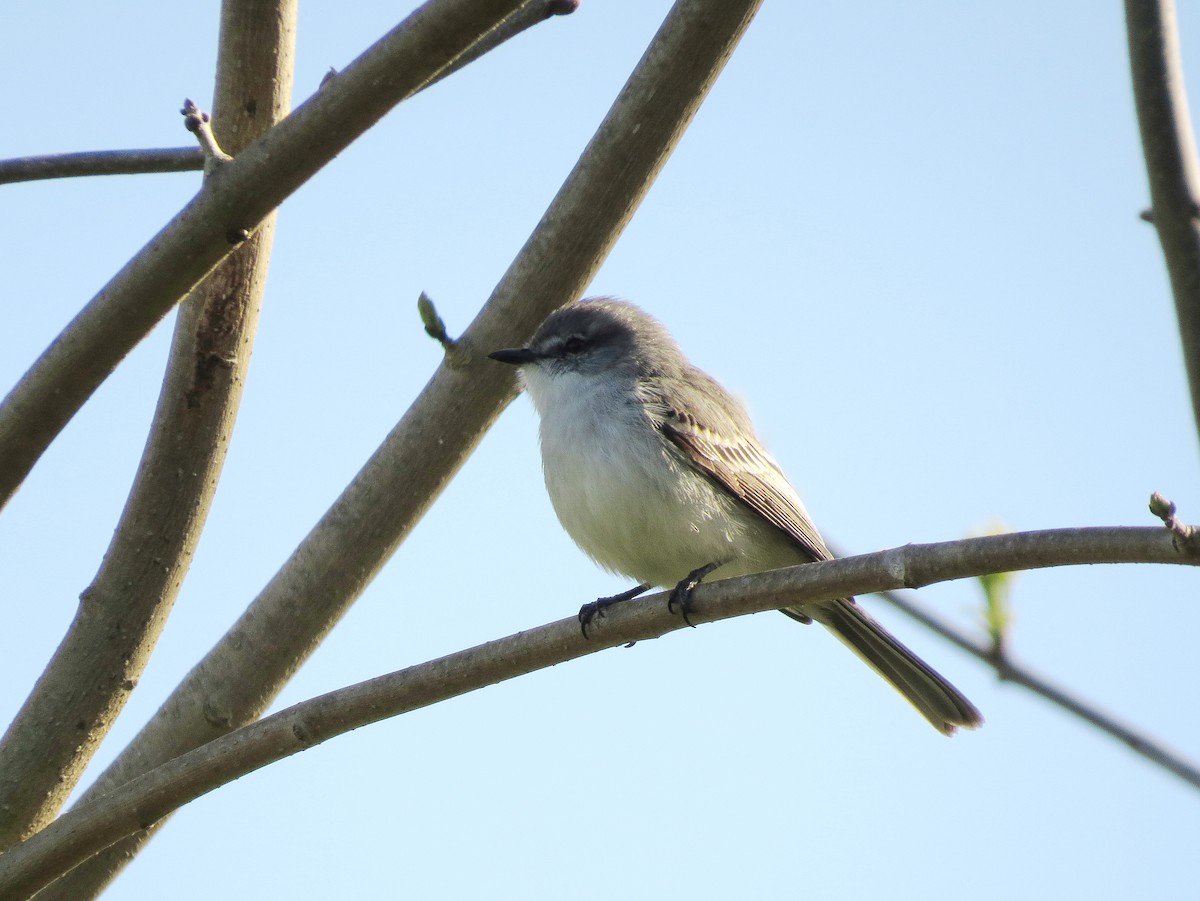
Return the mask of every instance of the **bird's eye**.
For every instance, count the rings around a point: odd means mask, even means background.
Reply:
[[[586,343],[584,339],[578,336],[571,336],[566,342],[564,346],[565,350],[569,353],[576,354],[582,352],[586,347]]]

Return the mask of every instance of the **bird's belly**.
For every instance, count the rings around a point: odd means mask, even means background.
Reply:
[[[571,447],[572,453],[543,455],[546,486],[559,520],[573,540],[601,566],[647,585],[672,586],[693,570],[711,563],[723,564],[714,577],[724,577],[784,565],[797,556],[782,534],[764,522],[755,520],[735,497],[716,487],[707,477],[690,466],[678,451],[650,427],[613,429],[605,424],[574,421],[574,435],[542,435],[558,447]]]

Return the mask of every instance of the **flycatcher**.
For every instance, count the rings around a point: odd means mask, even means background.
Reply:
[[[526,348],[494,351],[492,359],[519,366],[525,387],[540,416],[540,439],[546,487],[560,522],[579,547],[602,567],[638,581],[637,588],[583,607],[579,616],[583,628],[610,603],[635,596],[653,586],[677,587],[671,598],[686,618],[689,591],[712,571],[724,578],[832,558],[799,497],[756,436],[747,411],[717,381],[691,364],[662,324],[633,304],[609,298],[596,298],[566,305],[547,317]],[[978,710],[953,686],[882,627],[850,597],[780,611],[796,620],[821,623],[888,681],[939,731],[951,735],[957,727],[976,728],[984,722]]]

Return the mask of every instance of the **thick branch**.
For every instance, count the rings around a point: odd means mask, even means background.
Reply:
[[[23,898],[91,855],[222,784],[355,728],[630,641],[647,641],[683,627],[683,619],[667,611],[667,592],[614,605],[585,640],[574,616],[305,701],[183,755],[73,811],[0,858],[0,897]],[[1180,549],[1169,532],[1155,528],[1104,528],[1027,532],[900,548],[702,585],[695,591],[690,617],[696,624],[822,600],[1002,572],[1066,565],[1131,562],[1200,565],[1200,554],[1193,548]],[[1200,788],[1200,776],[1189,781]]]
[[[144,729],[83,797],[92,799],[171,758],[257,718],[347,609],[428,509],[516,391],[512,375],[477,352],[524,342],[549,311],[582,293],[665,162],[758,7],[761,0],[679,0],[556,198],[472,325],[458,342],[464,352],[453,365],[442,365],[387,439],[228,633],[180,684]],[[105,854],[102,867],[120,867],[147,836],[143,831]]]
[[[52,343],[0,405],[0,505],[12,495],[46,447],[116,365],[149,330],[283,200],[400,101],[410,96],[519,5],[519,0],[430,0],[235,160],[221,167],[220,173],[117,274]]]
[[[220,265],[184,303],[178,319],[162,392],[133,488],[97,577],[87,590],[69,631],[0,745],[0,849],[43,827],[60,809],[142,673],[179,590],[210,507],[231,434],[257,324],[274,227],[273,213],[255,235]],[[222,15],[214,108],[223,143],[235,153],[285,117],[290,103],[295,36],[296,0],[226,0]]]
[[[0,160],[0,184],[83,176],[142,174],[200,170],[204,165],[204,155],[194,147],[82,152],[16,158]],[[578,8],[579,0],[527,0],[518,9],[422,87],[428,87],[469,64],[511,38],[552,16],[570,14]]]
[[[1197,428],[1200,429],[1200,168],[1189,114],[1173,0],[1126,0],[1125,7],[1134,97],[1152,198],[1152,220],[1160,239],[1173,292]]]
[[[456,72],[515,36],[553,16],[568,15],[576,11],[582,0],[526,0],[521,7],[507,17],[495,28],[455,60],[424,87],[429,86]]]

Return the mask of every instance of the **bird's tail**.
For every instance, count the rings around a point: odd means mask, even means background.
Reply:
[[[933,726],[946,735],[952,735],[957,726],[972,729],[982,725],[983,718],[978,709],[952,685],[887,631],[852,599],[842,599],[827,605],[814,606],[803,611],[783,611],[794,618],[811,617],[826,627],[901,693]]]

